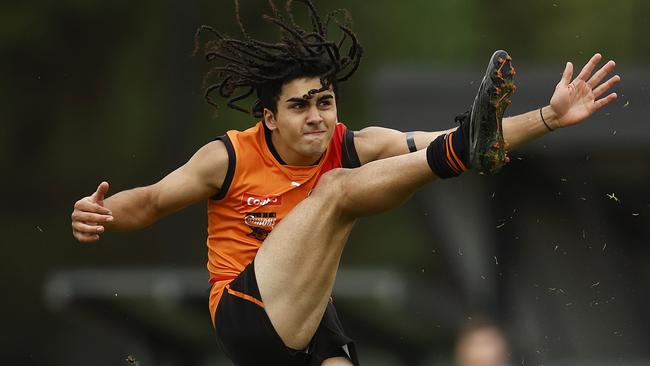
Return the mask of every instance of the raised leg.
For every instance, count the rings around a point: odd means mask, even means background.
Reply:
[[[436,178],[428,166],[425,149],[414,153],[371,162],[357,169],[336,169],[324,175],[310,196],[294,208],[271,233],[263,243],[255,258],[255,271],[261,296],[267,313],[275,329],[288,347],[299,349],[306,347],[317,329],[330,297],[343,249],[356,219],[387,210],[403,202],[419,188]]]

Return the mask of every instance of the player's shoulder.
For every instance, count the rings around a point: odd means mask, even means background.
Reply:
[[[376,125],[371,124],[359,130],[354,130],[354,137],[358,139],[371,139],[377,136],[385,133],[389,129]]]
[[[198,149],[196,154],[202,158],[206,158],[219,160],[228,157],[226,144],[224,143],[223,139],[216,139],[209,142]]]
[[[229,155],[228,150],[225,144],[222,140],[217,139],[207,143],[198,149],[194,155],[190,160],[190,168],[203,176],[210,176],[215,175],[220,176],[224,175],[228,168],[229,162]]]
[[[385,128],[377,126],[369,126],[361,129],[353,131],[354,142],[358,149],[359,147],[363,148],[368,146],[372,146],[378,141],[376,140],[381,139],[384,137],[386,130]]]

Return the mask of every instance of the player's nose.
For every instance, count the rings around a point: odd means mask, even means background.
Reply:
[[[319,109],[315,106],[311,106],[308,111],[307,120],[306,122],[311,124],[312,123],[319,123],[323,121],[324,120]]]

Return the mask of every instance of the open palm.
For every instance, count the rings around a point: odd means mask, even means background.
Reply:
[[[599,98],[604,94],[613,86],[621,80],[617,74],[601,84],[601,81],[614,69],[615,65],[614,61],[609,61],[595,73],[591,75],[602,56],[596,53],[583,68],[578,76],[572,81],[573,69],[573,64],[568,62],[561,78],[550,101],[550,105],[557,117],[557,127],[566,127],[580,123],[599,109],[617,99],[617,93],[611,93],[605,97]]]

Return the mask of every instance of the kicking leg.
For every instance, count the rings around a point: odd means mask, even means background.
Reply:
[[[255,273],[265,309],[276,331],[288,347],[302,349],[308,344],[320,322],[332,291],[341,254],[356,218],[370,215],[387,210],[403,202],[420,187],[435,179],[426,157],[426,149],[415,153],[372,162],[356,169],[336,169],[325,174],[310,196],[294,208],[271,233],[263,243],[255,258]]]

